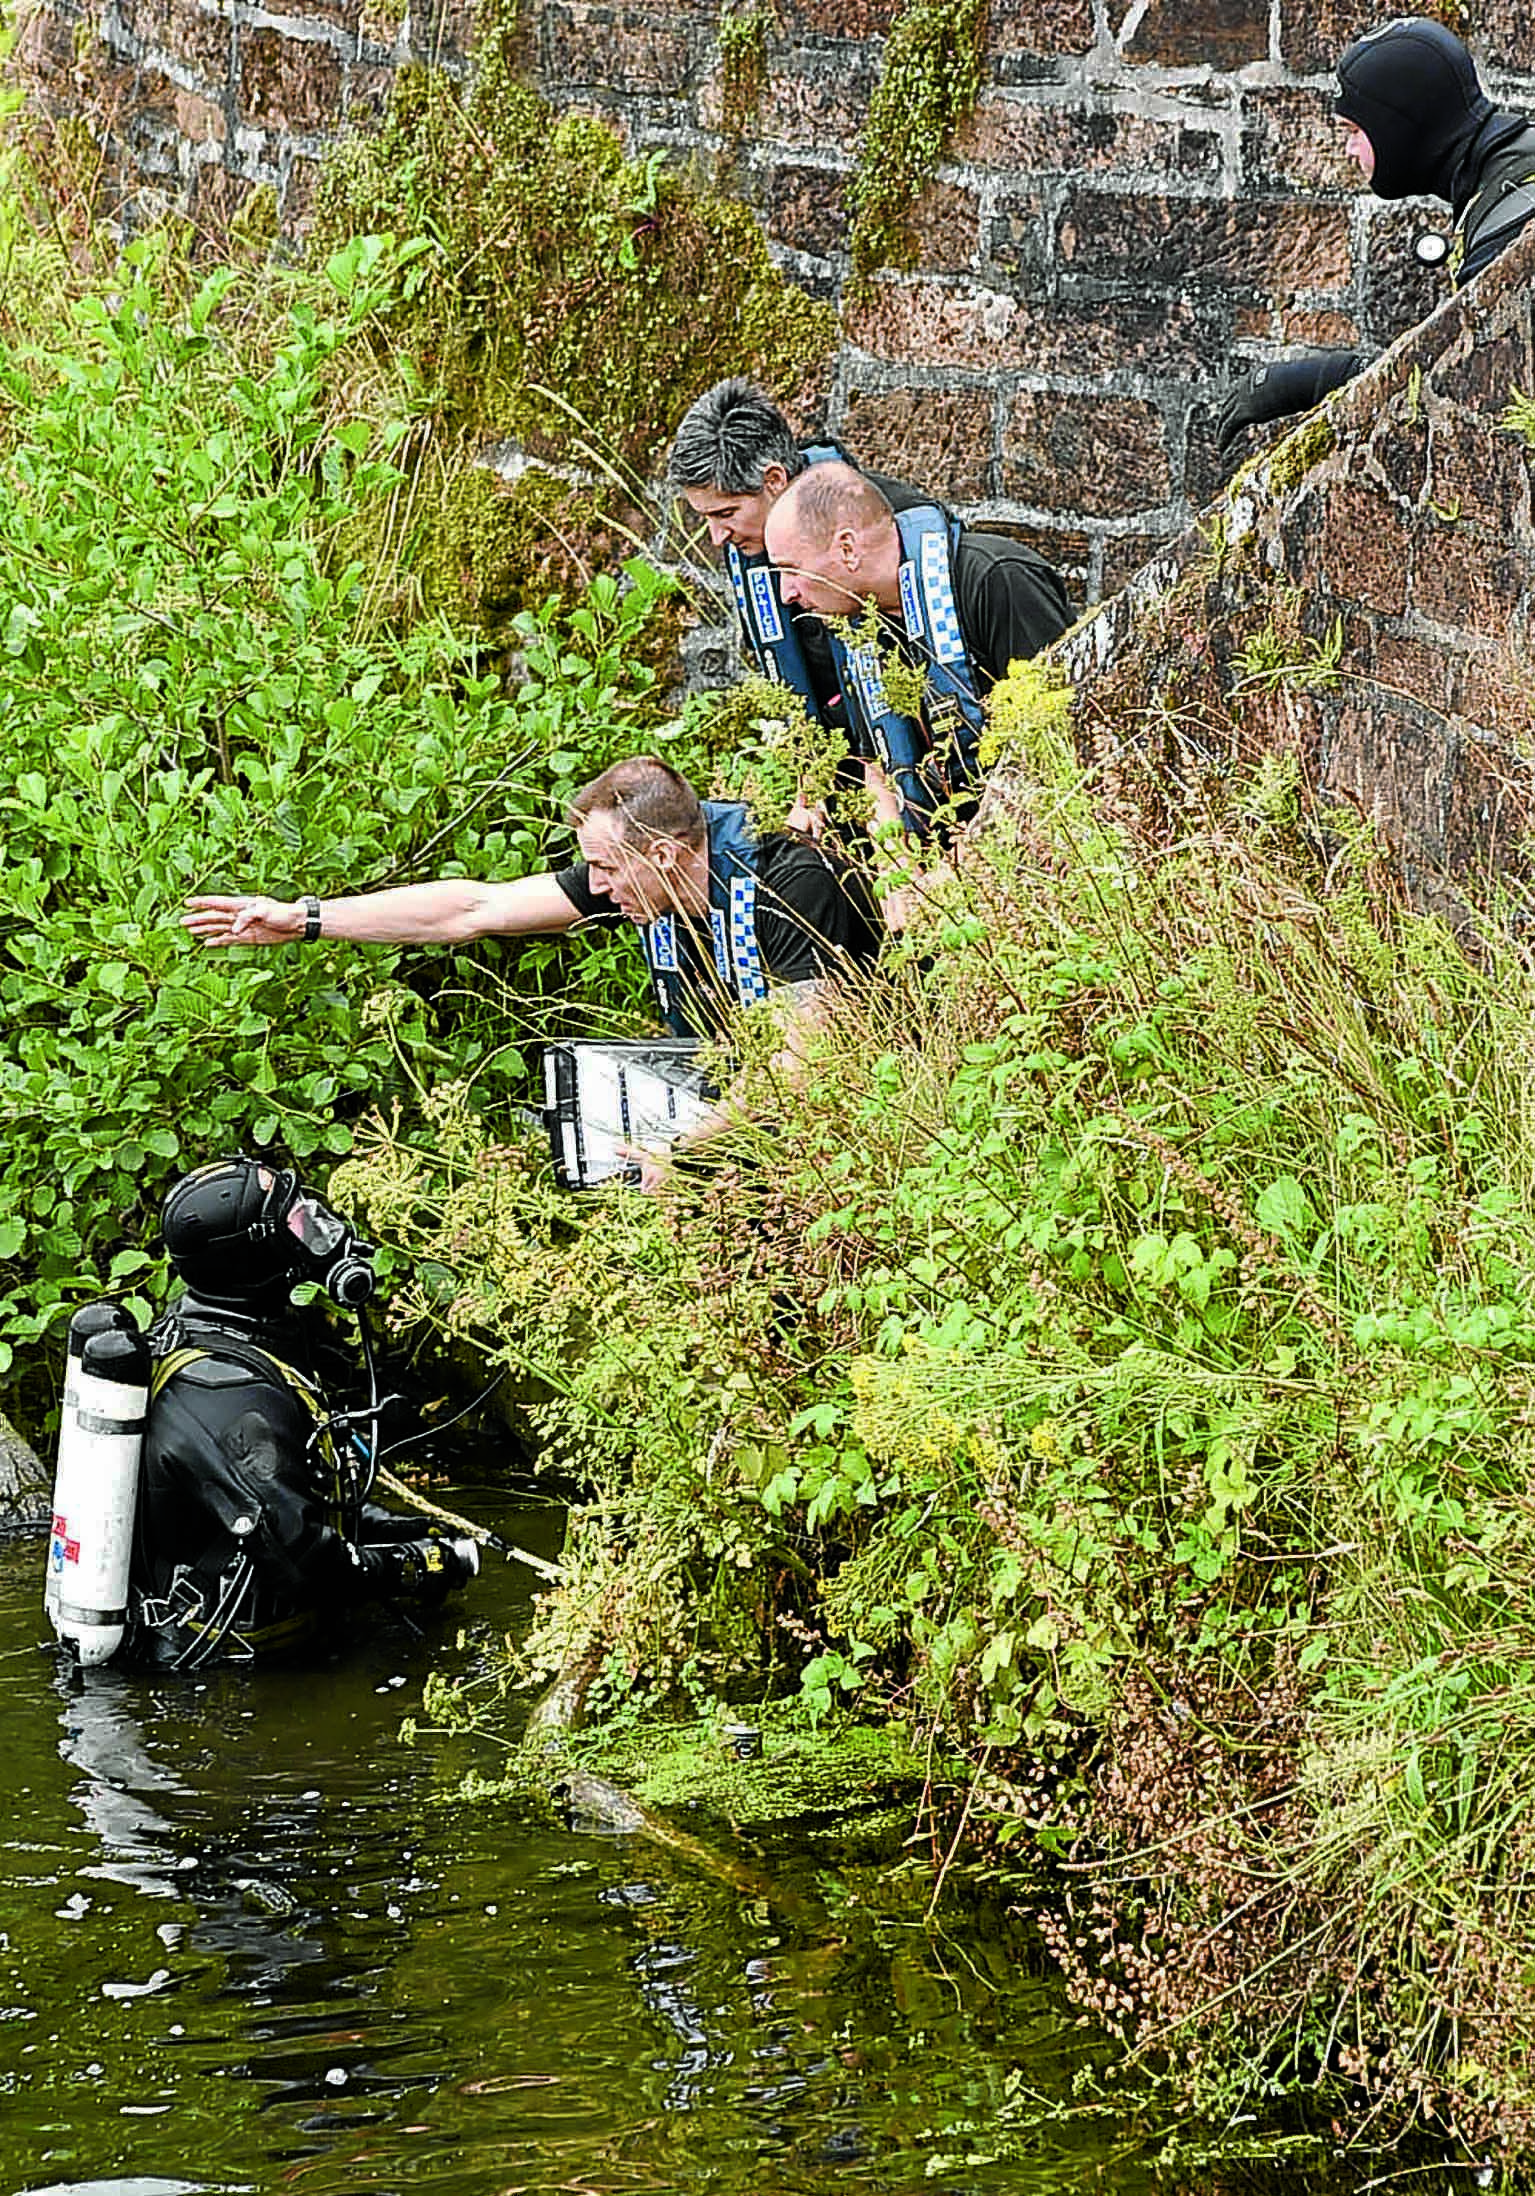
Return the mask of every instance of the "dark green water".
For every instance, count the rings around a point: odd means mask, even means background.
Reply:
[[[0,1843],[0,2180],[6,2192],[88,2190],[95,2196],[179,2196],[186,2190],[386,2193],[791,2196],[827,2191],[1138,2191],[1150,2187],[1132,2130],[1105,2124],[1035,2139],[1009,2162],[983,2159],[1011,2070],[1063,2097],[1084,2045],[1051,1986],[1023,1975],[980,1922],[925,1927],[916,1879],[907,1898],[851,1873],[830,1885],[834,1934],[787,1927],[764,1905],[639,1842],[528,1826],[504,1806],[444,1803],[472,1756],[461,1741],[396,1742],[431,1667],[462,1675],[527,1614],[523,1574],[497,1564],[427,1638],[380,1628],[334,1666],[163,1683],[71,1671],[43,1652],[41,1541],[0,1542],[0,1734],[9,1804]],[[555,1514],[513,1515],[456,1495],[530,1547],[550,1549]]]

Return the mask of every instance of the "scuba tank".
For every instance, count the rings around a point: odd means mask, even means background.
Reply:
[[[128,1576],[152,1363],[147,1341],[123,1308],[104,1302],[85,1306],[71,1319],[44,1601],[54,1631],[86,1668],[107,1662],[120,1645],[126,1624]]]

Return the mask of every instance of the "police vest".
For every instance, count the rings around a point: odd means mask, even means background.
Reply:
[[[1459,288],[1468,259],[1491,247],[1487,262],[1502,251],[1535,215],[1535,124],[1496,158],[1497,174],[1474,195],[1458,221],[1446,267],[1453,287]]]
[[[703,808],[708,834],[709,922],[715,967],[725,993],[745,1007],[763,999],[767,989],[756,933],[757,843],[744,804],[705,802]],[[693,927],[670,912],[641,926],[642,938],[661,1017],[679,1038],[700,1035],[689,1010],[685,934]]]
[[[899,580],[903,626],[926,672],[928,722],[896,712],[884,685],[881,644],[870,639],[849,644],[835,626],[828,630],[857,746],[877,756],[896,787],[906,828],[920,835],[929,830],[935,810],[979,784],[977,742],[985,718],[959,622],[954,585],[953,558],[963,529],[936,505],[920,505],[895,515],[902,551]]]
[[[794,624],[782,600],[776,571],[763,551],[748,557],[733,542],[725,545],[725,564],[731,581],[741,632],[761,674],[788,686],[801,697],[812,717],[818,717],[824,701],[814,690]],[[808,463],[845,462],[844,454],[833,445],[812,445],[803,452]]]

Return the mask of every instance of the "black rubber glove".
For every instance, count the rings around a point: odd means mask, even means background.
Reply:
[[[385,1599],[405,1597],[431,1602],[442,1600],[449,1591],[465,1586],[479,1571],[479,1547],[470,1539],[430,1535],[417,1540],[365,1545],[357,1553],[370,1592]]]
[[[1307,410],[1359,371],[1364,359],[1355,351],[1312,351],[1256,368],[1232,382],[1219,409],[1217,424],[1218,446],[1222,459],[1230,459],[1248,428]]]
[[[1230,383],[1217,415],[1218,447],[1223,460],[1231,457],[1248,428],[1283,414],[1264,408],[1268,395],[1269,367],[1261,366]]]

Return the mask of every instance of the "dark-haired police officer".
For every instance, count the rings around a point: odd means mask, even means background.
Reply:
[[[766,519],[776,503],[809,466],[857,463],[839,442],[824,436],[803,443],[765,392],[741,376],[721,380],[695,400],[679,425],[667,468],[670,488],[705,525],[729,578],[744,653],[759,673],[796,692],[809,715],[830,731],[854,734],[855,725],[841,670],[822,619],[804,605],[785,600],[763,542]],[[934,503],[932,495],[893,477],[871,472],[866,475],[896,512]],[[864,784],[878,799],[881,787],[855,737],[852,752],[839,763],[835,782],[841,791]],[[816,812],[798,805],[787,820],[795,827],[817,832],[821,819]]]
[[[449,1538],[369,1502],[377,1437],[376,1411],[337,1415],[328,1406],[315,1365],[324,1321],[297,1313],[289,1300],[300,1281],[318,1282],[341,1307],[361,1313],[375,1283],[370,1249],[335,1211],[292,1173],[237,1155],[200,1168],[172,1186],[161,1213],[164,1243],[183,1290],[149,1335],[154,1362],[129,1584],[129,1625],[120,1659],[146,1667],[186,1669],[291,1645],[315,1633],[323,1620],[368,1599],[435,1602],[476,1573],[475,1543]]]
[[[1535,216],[1535,124],[1528,116],[1495,105],[1483,89],[1471,54],[1455,34],[1432,18],[1417,16],[1394,19],[1350,45],[1338,61],[1335,114],[1346,129],[1346,148],[1375,196],[1387,200],[1429,195],[1446,201],[1456,214],[1453,238],[1421,238],[1420,257],[1444,263],[1452,288],[1462,288],[1506,249]],[[1307,410],[1362,369],[1366,356],[1357,350],[1312,350],[1255,368],[1232,383],[1221,407],[1218,430],[1222,455],[1235,455],[1248,428]]]
[[[764,551],[764,529],[769,512],[795,479],[816,463],[855,463],[847,450],[828,437],[801,444],[784,415],[763,391],[740,376],[716,383],[693,403],[680,423],[669,460],[669,485],[706,527],[726,566],[744,648],[759,671],[794,688],[812,715],[828,726],[843,729],[848,720],[839,672],[819,618],[801,606],[785,603],[778,590],[778,576]],[[895,478],[869,473],[890,506],[898,511],[933,502],[933,497]]]

